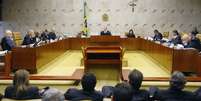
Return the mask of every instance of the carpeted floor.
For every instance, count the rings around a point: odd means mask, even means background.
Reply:
[[[84,68],[81,64],[82,52],[78,50],[74,50],[70,51],[67,51],[66,53],[61,56],[60,56],[50,63],[42,67],[42,69],[40,69],[38,74],[35,75],[54,75],[59,76],[68,75],[72,75],[73,72],[78,68]],[[143,52],[139,51],[126,51],[123,59],[128,61],[128,66],[126,67],[122,67],[125,69],[137,69],[141,71],[144,75],[146,77],[169,77],[169,75],[167,71],[159,64],[150,57]],[[102,72],[101,70],[98,72]]]

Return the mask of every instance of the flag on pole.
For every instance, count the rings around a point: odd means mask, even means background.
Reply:
[[[87,19],[87,3],[88,2],[84,1],[84,17],[83,15],[84,21],[84,25],[83,32],[84,32],[87,37],[89,32],[88,26]]]

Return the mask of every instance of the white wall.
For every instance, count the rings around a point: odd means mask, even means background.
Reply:
[[[101,30],[103,25],[108,25],[109,29],[114,33],[123,33],[131,28],[135,28],[136,32],[140,35],[145,35],[152,32],[155,29],[159,29],[161,32],[166,31],[170,31],[176,29],[180,31],[188,32],[192,30],[194,26],[199,28],[197,29],[201,29],[201,0],[135,0],[137,5],[133,14],[131,7],[127,5],[131,0],[87,0],[88,6],[88,20],[89,26],[91,33],[97,33]],[[5,29],[11,29],[15,31],[19,31],[23,32],[29,29],[33,29],[39,31],[43,29],[51,29],[53,26],[58,31],[67,33],[74,34],[78,32],[82,29],[83,17],[83,0],[4,0],[3,11],[3,19],[5,22]],[[105,13],[109,15],[109,22],[102,22],[102,15]]]

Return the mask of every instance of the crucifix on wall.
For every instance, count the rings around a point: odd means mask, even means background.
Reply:
[[[135,2],[137,0],[133,0],[129,2],[129,6],[133,7],[132,8],[132,12],[136,11],[135,10],[135,6],[137,6]]]

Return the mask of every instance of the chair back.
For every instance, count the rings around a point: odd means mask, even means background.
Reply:
[[[20,46],[21,45],[23,40],[22,37],[21,33],[19,32],[13,32],[13,38],[16,45],[16,46]]]

